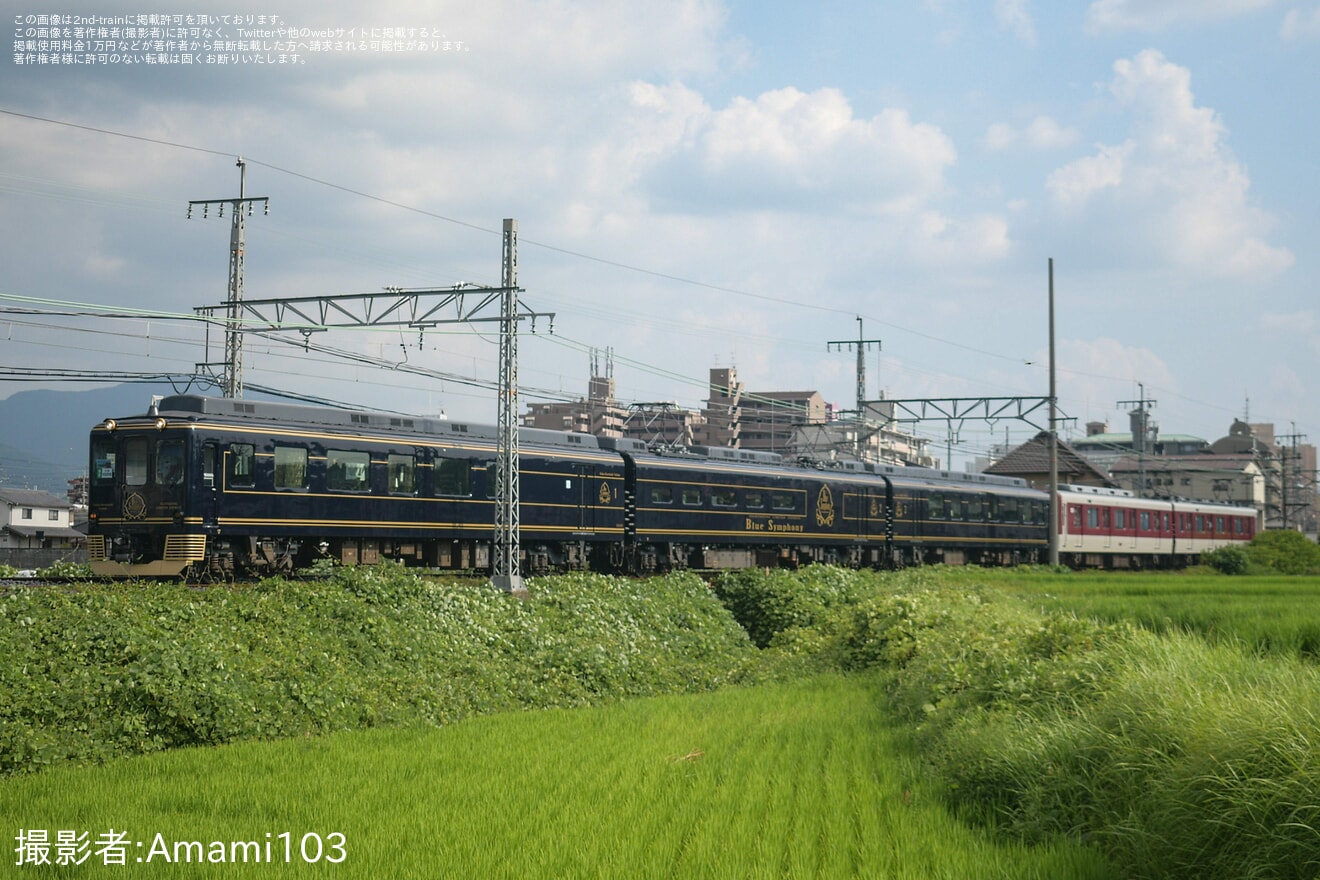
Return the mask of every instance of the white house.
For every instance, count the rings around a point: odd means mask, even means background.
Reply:
[[[25,490],[0,487],[0,549],[58,549],[71,548],[85,542],[85,535],[71,527],[71,505],[69,501],[43,491]]]

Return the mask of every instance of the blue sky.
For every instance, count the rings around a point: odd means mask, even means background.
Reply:
[[[902,3],[497,3],[382,3],[366,14],[343,2],[282,2],[255,9],[302,28],[435,28],[461,48],[427,53],[304,52],[301,65],[27,65],[6,57],[0,83],[1,307],[15,308],[18,297],[153,312],[149,320],[0,314],[0,365],[184,372],[205,358],[195,323],[167,318],[225,298],[228,221],[183,219],[187,200],[236,194],[235,156],[248,158],[248,193],[271,196],[271,213],[249,223],[246,295],[261,298],[499,281],[501,218],[520,220],[520,281],[530,307],[556,313],[555,334],[525,338],[521,346],[524,401],[585,394],[591,348],[613,348],[619,398],[700,406],[709,367],[734,365],[750,390],[815,389],[845,408],[854,402],[854,360],[825,344],[857,335],[856,316],[884,349],[868,358],[868,395],[905,398],[1046,395],[1046,260],[1055,259],[1060,402],[1068,416],[1127,428],[1119,402],[1147,392],[1162,430],[1217,439],[1242,414],[1320,439],[1320,323],[1316,303],[1320,200],[1314,164],[1320,115],[1320,0],[1099,0],[1089,3],[948,0]],[[314,340],[339,349],[456,376],[447,381],[355,365],[278,342],[250,341],[245,358],[247,381],[359,404],[493,422],[494,397],[461,381],[497,376],[496,343],[486,330],[444,333],[330,332]],[[959,433],[959,455],[1032,433],[1023,426],[966,424]],[[119,16],[176,9],[84,3],[68,12]],[[37,13],[36,5],[0,0],[7,24]],[[0,398],[32,386],[0,381]]]

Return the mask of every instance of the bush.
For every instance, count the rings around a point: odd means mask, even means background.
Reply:
[[[1257,534],[1245,548],[1252,564],[1284,574],[1320,574],[1320,544],[1315,543],[1299,532],[1291,530],[1269,530]]]
[[[1202,563],[1223,574],[1230,575],[1244,575],[1251,569],[1251,559],[1245,548],[1238,546],[1225,546],[1201,555]]]
[[[173,584],[112,584],[85,590],[17,590],[0,596],[0,773],[25,772],[61,762],[95,762],[121,755],[252,738],[272,738],[389,725],[441,723],[500,710],[582,705],[633,696],[711,689],[747,677],[756,655],[745,633],[696,576],[687,574],[636,582],[595,576],[532,579],[526,602],[481,585],[441,584],[388,564],[336,570],[328,579],[310,582],[265,581],[252,587],[197,590]]]

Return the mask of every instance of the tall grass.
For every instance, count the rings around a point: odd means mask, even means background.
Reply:
[[[873,679],[832,675],[795,683],[735,689],[693,696],[644,699],[597,708],[502,714],[437,729],[378,730],[291,741],[193,749],[0,781],[0,824],[11,836],[19,828],[124,829],[139,841],[160,832],[169,840],[262,839],[266,832],[343,832],[348,858],[340,865],[182,866],[154,860],[131,866],[132,877],[217,877],[254,872],[267,876],[530,878],[933,878],[1115,878],[1095,850],[1055,841],[1038,847],[1006,842],[958,822],[940,802],[937,783],[910,754],[911,741],[885,710]],[[58,876],[57,869],[22,868],[20,876]]]

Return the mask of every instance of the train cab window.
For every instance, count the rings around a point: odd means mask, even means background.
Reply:
[[[354,451],[346,451],[329,449],[326,453],[326,489],[333,491],[361,492],[370,491],[370,453]]]
[[[752,510],[764,509],[765,505],[765,497],[764,493],[758,490],[750,490],[745,493],[744,500],[747,509]]]
[[[652,488],[650,496],[651,502],[655,504],[672,504],[673,500],[673,491],[671,486],[658,486]]]
[[[108,484],[114,482],[118,455],[113,441],[109,438],[98,438],[93,440],[92,463],[93,471],[91,476],[93,484]]]
[[[471,462],[465,459],[442,458],[437,460],[435,467],[435,495],[471,496]],[[494,492],[493,468],[491,474],[492,478],[488,480],[492,492]]]
[[[130,438],[124,443],[125,459],[125,470],[124,474],[125,482],[128,486],[142,486],[146,484],[149,471],[148,467],[149,445],[146,438]]]
[[[416,466],[415,457],[411,455],[397,454],[391,453],[387,458],[387,482],[390,494],[413,495],[416,490]]]
[[[727,508],[731,508],[736,507],[738,503],[737,494],[733,489],[717,487],[711,490],[711,500],[712,506]]]
[[[252,444],[232,444],[229,448],[228,454],[231,470],[229,484],[238,487],[252,487],[254,483],[255,450]]]
[[[776,492],[771,495],[772,508],[777,511],[793,511],[797,509],[796,498],[792,493]]]
[[[292,489],[299,490],[307,488],[307,452],[306,448],[276,445],[274,451],[274,485],[276,489]]]
[[[157,448],[156,457],[155,480],[158,486],[177,486],[183,483],[185,458],[184,443],[183,439],[168,439],[160,441]]]
[[[686,506],[700,506],[703,502],[702,490],[698,487],[684,487],[681,492],[681,503]]]

